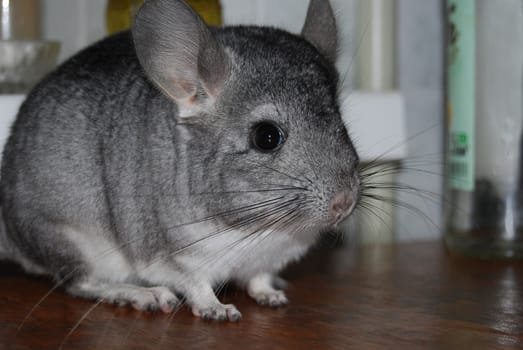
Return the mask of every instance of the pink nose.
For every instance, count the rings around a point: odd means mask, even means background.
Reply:
[[[330,216],[335,226],[342,221],[347,217],[348,217],[354,206],[354,202],[353,197],[349,192],[343,191],[336,194],[332,199],[330,203]]]

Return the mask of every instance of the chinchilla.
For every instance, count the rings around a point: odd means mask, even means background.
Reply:
[[[340,115],[338,96],[338,74],[334,66],[338,41],[335,18],[328,0],[311,0],[301,36],[268,27],[248,26],[216,28],[207,26],[183,0],[147,0],[139,11],[131,31],[119,33],[89,47],[65,62],[33,89],[21,107],[4,151],[1,178],[1,204],[5,228],[0,239],[3,253],[30,272],[50,275],[73,295],[151,310],[172,311],[182,299],[191,307],[193,314],[208,319],[237,321],[242,316],[235,306],[221,304],[214,293],[226,280],[237,284],[259,303],[276,307],[288,303],[284,292],[275,287],[276,275],[286,264],[303,256],[323,231],[337,224],[349,215],[360,198],[360,176],[357,171],[358,157]]]

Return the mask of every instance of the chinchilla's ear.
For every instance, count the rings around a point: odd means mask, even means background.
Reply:
[[[338,34],[335,16],[331,6],[329,0],[310,0],[309,6],[304,26],[302,30],[302,36],[315,46],[331,63],[335,63],[337,57],[338,41]]]
[[[216,39],[209,28],[190,6],[181,0],[146,0],[136,16],[132,31],[137,56],[140,62],[149,78],[184,109],[192,109],[202,103],[202,92],[206,101],[216,98],[220,93],[229,73],[229,59],[222,46]]]

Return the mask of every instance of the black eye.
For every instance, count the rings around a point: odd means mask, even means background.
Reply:
[[[284,142],[284,134],[282,130],[277,126],[269,122],[262,122],[254,126],[252,136],[252,143],[255,148],[262,152],[269,152],[277,150]]]

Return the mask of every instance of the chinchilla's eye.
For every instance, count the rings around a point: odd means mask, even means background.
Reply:
[[[262,152],[272,152],[278,150],[285,141],[284,133],[278,126],[270,122],[260,122],[254,126],[251,139],[252,141],[252,145],[258,150]]]

